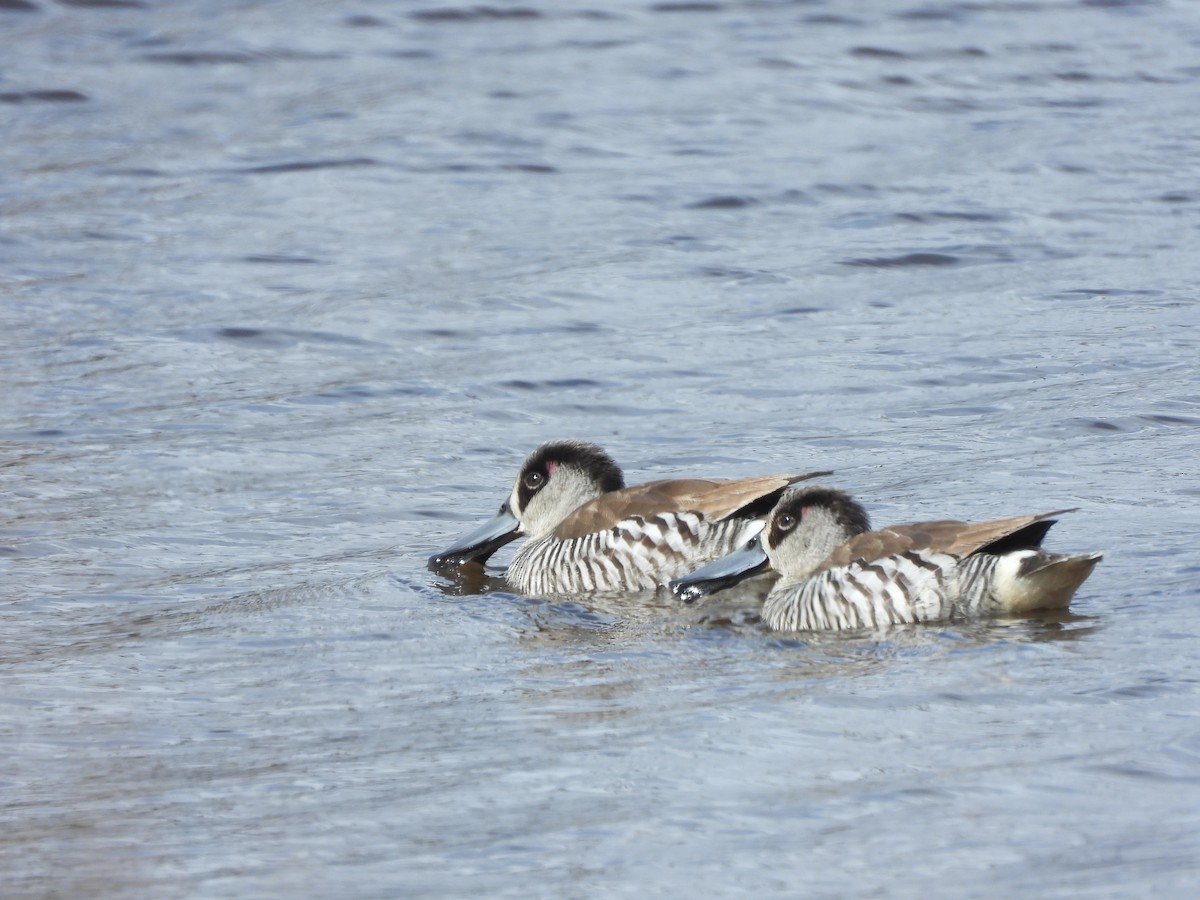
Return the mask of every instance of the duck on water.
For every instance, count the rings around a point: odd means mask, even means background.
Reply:
[[[1020,615],[1036,611],[1066,608],[1075,592],[1101,559],[1102,553],[1054,554],[1040,547],[1055,518],[1068,510],[974,523],[950,520],[901,525],[871,532],[867,510],[841,490],[813,485],[784,491],[761,533],[732,554],[671,583],[671,590],[687,603],[735,583],[770,565],[780,577],[769,593],[761,615],[769,628],[781,631],[835,631],[993,615]]]
[[[572,439],[544,443],[527,456],[508,496],[496,516],[429,559],[429,567],[436,571],[487,559],[502,546],[522,536],[528,538],[514,556],[505,576],[511,585],[522,593],[568,593],[653,590],[729,553],[761,531],[765,517],[789,485],[830,472],[757,476],[738,479],[681,479],[653,481],[627,488],[620,468],[604,450],[594,444]]]

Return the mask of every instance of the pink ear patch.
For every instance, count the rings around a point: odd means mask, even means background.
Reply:
[[[801,508],[801,517],[808,515],[809,511],[809,507],[805,506]]]
[[[552,475],[558,466],[558,463],[554,461],[548,461],[546,465],[548,475]]]

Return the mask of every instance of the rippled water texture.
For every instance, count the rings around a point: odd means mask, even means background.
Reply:
[[[880,0],[469,4],[106,0],[0,0],[0,750],[0,892],[2,896],[894,896],[1189,897],[1200,878],[1199,563],[1200,18],[1194,3],[1124,0],[899,4]],[[685,611],[665,598],[520,598],[493,581],[427,573],[424,558],[495,510],[528,449],[566,435],[601,441],[635,480],[833,468],[879,523],[939,517],[980,518],[1078,506],[1051,532],[1051,547],[1107,553],[1066,616],[826,637],[769,635],[736,599]]]

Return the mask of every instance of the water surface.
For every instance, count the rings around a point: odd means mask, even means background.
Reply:
[[[21,2],[0,3],[6,50],[0,80],[0,598],[0,885],[5,896],[737,896],[1192,896],[1200,873],[1200,664],[1197,653],[1200,182],[1198,20],[1189,3],[606,2],[597,4]],[[687,611],[662,598],[523,598],[494,583],[429,574],[424,559],[501,502],[524,454],[543,439],[573,436],[602,442],[632,480],[833,468],[879,523],[937,517],[981,518],[1078,506],[1050,533],[1052,547],[1107,552],[1067,615],[840,636],[771,635],[735,600]]]

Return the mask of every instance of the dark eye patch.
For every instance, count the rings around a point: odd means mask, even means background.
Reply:
[[[544,487],[548,479],[548,473],[546,468],[539,466],[523,472],[518,489],[518,503],[521,510],[527,509],[529,500],[540,490]]]
[[[769,521],[769,542],[771,546],[778,547],[782,539],[793,530],[801,519],[800,509],[785,508],[776,512]]]

